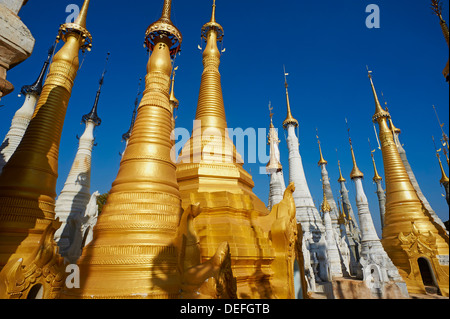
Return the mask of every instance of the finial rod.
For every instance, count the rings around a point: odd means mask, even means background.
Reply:
[[[99,82],[100,86],[99,89],[100,91],[103,84],[105,75],[106,75],[107,71],[107,67],[110,55],[110,51],[109,53],[108,51],[105,63],[104,70],[102,74],[101,78]]]
[[[211,22],[216,22],[216,17],[215,19],[216,11],[216,2],[217,1],[213,0],[213,6],[212,6],[213,8],[211,20]]]
[[[164,0],[164,4],[161,18],[164,19],[170,20],[171,16],[171,6],[172,0]]]
[[[368,138],[369,148],[372,154],[376,152],[376,150],[372,150],[370,138]]]
[[[374,171],[374,176],[373,181],[376,183],[382,180],[382,177],[379,175],[376,164],[374,154],[376,151],[376,149],[372,150],[370,139],[369,137],[368,141],[369,143],[369,147],[371,151],[371,155],[373,163]]]

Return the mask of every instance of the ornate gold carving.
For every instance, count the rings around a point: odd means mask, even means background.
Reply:
[[[436,238],[430,230],[427,235],[422,234],[417,228],[414,222],[412,224],[412,231],[406,236],[402,231],[398,236],[398,238],[401,243],[402,247],[408,255],[409,257],[419,255],[426,255],[432,258],[436,258]]]
[[[43,299],[57,299],[64,284],[65,275],[64,274],[64,264],[63,259],[59,256],[57,246],[54,244],[53,237],[56,231],[61,225],[59,221],[54,221],[47,226],[41,237],[41,244],[35,248],[31,255],[25,258],[17,258],[11,261],[4,267],[0,273],[0,299],[20,299],[27,298],[33,285],[43,285]]]

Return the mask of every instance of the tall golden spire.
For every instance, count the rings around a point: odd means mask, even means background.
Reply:
[[[124,299],[135,298],[180,298],[181,276],[179,260],[182,252],[178,240],[178,232],[182,213],[180,196],[176,176],[176,167],[170,155],[174,144],[170,137],[173,130],[173,109],[170,104],[170,94],[172,67],[172,58],[179,50],[182,40],[181,35],[170,20],[171,0],[165,0],[161,18],[147,29],[146,38],[148,49],[152,51],[148,61],[145,88],[127,147],[123,155],[118,174],[113,184],[106,204],[94,230],[93,241],[85,247],[78,263],[80,270],[80,289],[64,290],[64,298],[80,298],[99,299],[120,298]]]
[[[61,25],[58,37],[66,43],[55,55],[52,62],[33,117],[19,147],[4,168],[0,179],[0,298],[32,298],[37,296],[32,293],[41,290],[43,298],[57,298],[63,285],[64,271],[61,258],[53,238],[56,231],[62,224],[55,219],[55,205],[59,150],[60,141],[67,108],[79,66],[79,49],[90,49],[92,41],[91,35],[85,28],[89,0],[86,0],[75,23]]]
[[[288,87],[287,76],[290,74],[286,73],[286,71],[284,68],[285,84],[286,91],[287,107],[287,117],[285,121],[283,122],[283,126],[286,130],[288,125],[293,125],[296,127],[300,126],[299,125],[299,123],[292,115],[290,101]]]
[[[275,134],[275,127],[273,123],[273,116],[274,114],[272,113],[273,107],[271,106],[271,102],[269,103],[270,119],[271,123],[270,124],[270,129],[268,137],[268,143],[270,146],[270,158],[269,162],[266,167],[268,173],[271,174],[275,172],[279,172],[283,169],[282,165],[278,159],[276,154],[275,147],[275,142],[278,146],[279,142],[279,141],[276,135]]]
[[[387,124],[391,114],[381,108],[372,79],[372,72],[369,70],[369,77],[375,100],[375,114],[372,120],[379,125],[381,148],[383,155],[386,183],[386,209],[382,243],[386,251],[405,281],[410,293],[425,293],[424,285],[420,274],[419,259],[423,258],[428,261],[442,295],[448,296],[449,288],[448,265],[444,265],[439,261],[438,256],[449,256],[448,235],[445,229],[434,221],[429,214],[425,213],[425,209],[416,192],[410,180],[395,143],[393,133]]]
[[[353,162],[353,168],[351,173],[350,176],[352,180],[356,178],[364,178],[364,175],[360,170],[357,165],[355,154],[354,152],[352,140],[350,136],[350,129],[348,128],[349,141],[351,149],[352,160]],[[346,122],[348,126],[348,122],[346,118]]]
[[[431,0],[431,6],[432,10],[438,17],[440,21],[440,25],[446,41],[449,47],[450,43],[450,38],[448,26],[445,20],[443,19],[442,14],[442,5],[440,1],[438,0]],[[450,74],[449,70],[450,66],[449,65],[450,61],[449,61],[443,71],[443,74],[447,81],[448,83],[450,80]]]

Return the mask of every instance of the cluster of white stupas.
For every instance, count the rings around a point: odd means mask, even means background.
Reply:
[[[359,226],[356,220],[349,197],[349,192],[346,187],[346,181],[341,172],[339,180],[341,205],[337,205],[332,189],[327,168],[327,162],[323,157],[319,141],[320,158],[319,165],[321,170],[324,198],[321,216],[315,204],[308,185],[300,153],[299,142],[296,131],[299,125],[298,121],[292,116],[287,81],[286,82],[286,91],[288,114],[283,126],[287,133],[287,143],[289,154],[289,183],[295,183],[294,197],[297,210],[297,221],[301,225],[303,236],[302,249],[304,260],[304,270],[309,292],[325,293],[334,279],[343,278],[364,280],[373,293],[379,295],[383,290],[383,284],[390,282],[396,284],[404,294],[408,295],[405,283],[385,251],[377,234],[364,190],[362,180],[364,176],[357,166],[353,148],[351,146],[354,166],[351,177],[355,184],[356,194],[356,202],[359,220]],[[286,188],[280,157],[279,142],[277,130],[271,122],[269,138],[271,159],[267,168],[270,178],[269,208],[279,203]],[[384,211],[385,194],[380,182],[378,185],[378,193],[380,200],[380,212]],[[301,296],[300,287],[297,284],[297,295]]]

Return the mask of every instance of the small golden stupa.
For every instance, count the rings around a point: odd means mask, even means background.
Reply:
[[[33,117],[20,145],[3,170],[0,181],[0,299],[37,298],[51,299],[57,297],[64,284],[65,269],[56,244],[53,239],[55,232],[62,224],[55,219],[55,203],[58,172],[58,153],[63,125],[72,89],[79,67],[79,50],[91,49],[92,37],[86,29],[86,18],[90,0],[85,1],[75,22],[61,25],[58,38],[66,42],[54,57]]]
[[[201,265],[196,250],[195,234],[190,231],[191,220],[195,214],[195,209],[183,211],[176,178],[176,168],[171,156],[173,142],[170,138],[173,128],[173,115],[174,105],[170,97],[172,66],[172,59],[179,51],[182,41],[181,34],[171,21],[171,0],[165,0],[161,18],[148,27],[146,35],[146,44],[151,53],[147,67],[146,86],[126,149],[122,159],[119,172],[111,190],[106,204],[94,230],[93,241],[85,247],[78,263],[80,271],[80,287],[63,291],[62,298],[99,299],[138,299],[217,298],[221,297],[234,298],[235,292],[234,283],[229,266],[229,249],[226,242],[222,242],[213,259]]]

